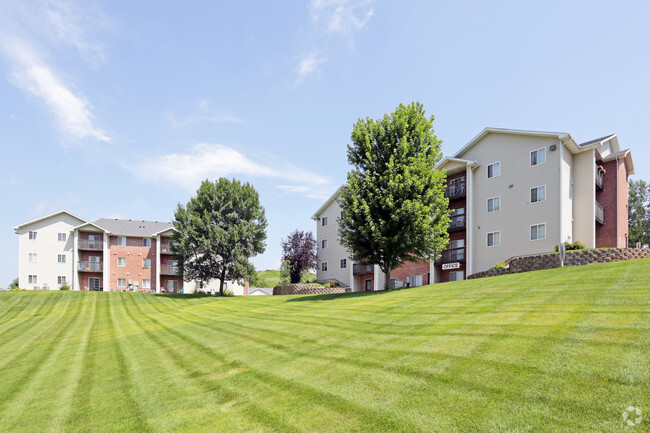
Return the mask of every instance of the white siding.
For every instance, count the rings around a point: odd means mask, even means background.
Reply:
[[[318,252],[318,264],[317,277],[318,281],[328,281],[335,280],[339,281],[346,286],[350,286],[351,282],[352,267],[353,265],[344,246],[339,242],[338,227],[338,222],[341,212],[338,200],[334,200],[316,216],[317,231],[316,229]],[[341,259],[347,259],[347,264],[346,268],[341,268],[340,263]],[[322,263],[327,261],[328,267],[327,271],[322,271]],[[322,218],[327,216],[328,222],[326,226],[322,226]],[[322,241],[327,239],[327,248],[322,248]]]

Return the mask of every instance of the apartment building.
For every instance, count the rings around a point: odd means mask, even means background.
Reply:
[[[391,286],[400,287],[466,279],[467,275],[489,269],[497,263],[513,256],[553,251],[557,243],[579,241],[590,247],[627,247],[627,216],[628,176],[635,172],[630,150],[622,150],[615,134],[580,143],[567,133],[486,128],[456,154],[443,160],[436,168],[446,171],[449,206],[451,212],[450,243],[435,262],[408,263],[391,274]],[[319,248],[318,280],[336,280],[354,290],[382,289],[384,277],[375,266],[364,266],[350,263],[336,235],[337,227],[326,229],[340,214],[337,201],[339,190],[312,216],[318,223],[317,236],[320,247],[325,239],[326,248]],[[342,265],[344,258],[348,271],[336,265],[338,259]],[[326,226],[322,226],[323,217],[328,219]]]
[[[194,281],[184,282],[180,274],[180,263],[172,253],[174,227],[171,223],[165,222],[102,218],[92,223],[63,210],[16,226],[14,230],[19,236],[19,281],[21,288],[36,290],[58,290],[62,284],[68,284],[72,290],[130,291],[164,293],[192,293],[198,290],[215,293],[219,288],[219,281],[213,281],[200,286]],[[226,283],[226,288],[237,295],[248,295],[248,285],[230,281]]]

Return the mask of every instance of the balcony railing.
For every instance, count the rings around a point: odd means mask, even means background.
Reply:
[[[603,190],[604,186],[604,172],[597,168],[596,171],[595,182],[597,187],[601,190]]]
[[[172,251],[172,244],[161,244],[160,246],[160,250],[161,254],[173,254]]]
[[[103,250],[103,241],[95,240],[79,240],[78,243],[78,249],[83,250],[92,250],[99,251]]]
[[[595,220],[601,224],[604,224],[604,210],[602,206],[597,202],[595,202]]]
[[[162,274],[169,275],[180,275],[181,268],[177,265],[161,265],[160,273]]]
[[[449,249],[442,251],[441,257],[435,262],[438,263],[461,262],[465,262],[465,247],[460,247],[462,248]]]
[[[372,265],[366,265],[354,264],[353,267],[353,275],[362,275],[373,274],[374,272],[374,266]]]
[[[99,272],[103,271],[103,264],[104,263],[100,262],[79,261],[77,269],[82,272]]]
[[[448,232],[452,232],[464,230],[466,225],[465,220],[465,215],[463,214],[464,215],[459,215],[451,216],[451,219]]]
[[[466,196],[466,191],[465,182],[460,182],[458,183],[454,183],[448,185],[444,195],[447,198],[451,199],[451,200],[464,197]]]

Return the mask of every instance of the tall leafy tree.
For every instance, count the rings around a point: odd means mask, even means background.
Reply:
[[[355,261],[378,265],[386,275],[386,286],[388,290],[391,271],[408,261],[413,262],[437,258],[448,242],[447,230],[449,225],[448,199],[444,198],[445,174],[433,168],[442,158],[441,143],[434,134],[433,125],[434,116],[427,118],[422,104],[415,102],[408,105],[399,104],[395,112],[380,119],[359,119],[354,126],[351,136],[352,144],[348,146],[348,161],[354,167],[348,174],[346,187],[342,189],[340,197],[342,212],[339,227],[339,236]]]
[[[220,282],[219,294],[223,295],[224,282],[228,280],[240,281],[256,271],[248,259],[264,251],[267,225],[264,209],[261,205],[257,191],[248,183],[243,184],[239,181],[221,178],[213,183],[207,180],[203,182],[197,191],[196,197],[191,198],[187,205],[178,204],[175,214],[174,226],[178,232],[174,236],[178,244],[175,248],[175,253],[181,257],[183,265],[183,277],[185,281],[196,280],[204,283],[217,278]]]
[[[631,180],[629,184],[628,213],[628,242],[630,246],[635,246],[638,241],[643,245],[650,245],[650,186],[646,181],[642,180],[635,181]]]
[[[283,254],[283,259],[287,264],[289,271],[290,283],[300,283],[304,271],[317,268],[317,244],[312,231],[302,231],[296,230],[288,235],[287,239],[282,239],[281,243]]]

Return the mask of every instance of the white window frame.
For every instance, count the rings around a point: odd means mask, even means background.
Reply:
[[[340,258],[340,268],[343,269],[347,268],[347,260],[346,258],[342,258],[341,260]]]
[[[151,279],[143,279],[142,282],[142,288],[145,289],[151,289]]]
[[[328,271],[328,262],[322,262],[321,265],[321,271],[325,272]]]
[[[126,257],[118,257],[117,260],[117,267],[126,267],[127,265],[127,261]],[[122,260],[123,262],[123,264],[119,264],[121,263]]]
[[[537,149],[530,152],[530,160],[529,158],[530,167],[537,166],[546,163],[546,149],[547,148],[544,147]],[[543,151],[544,155],[544,160],[543,162],[539,162],[539,151]],[[532,159],[532,157],[534,153],[537,153],[537,161],[534,165]]]
[[[326,249],[328,246],[328,241],[327,239],[323,239],[321,242],[322,249]]]
[[[117,287],[120,288],[126,288],[127,284],[127,279],[125,278],[118,278],[117,281]]]
[[[67,284],[66,277],[67,276],[57,276],[57,284],[60,286],[64,284]]]
[[[501,210],[500,203],[501,196],[496,196],[487,199],[487,203],[486,210],[487,208],[487,213],[499,212]],[[498,208],[495,209],[494,202],[496,199],[498,202]],[[492,210],[490,210],[490,201],[492,201]]]
[[[543,185],[537,186],[530,189],[529,200],[530,198],[530,204],[538,203],[546,201],[547,193],[547,189],[545,184]],[[543,200],[539,200],[539,191],[540,187],[544,189],[544,198]],[[535,201],[532,200],[532,191],[537,189],[538,190],[537,195],[537,200]]]
[[[28,262],[31,263],[38,263],[38,253],[36,252],[29,252],[28,255]]]
[[[151,238],[143,238],[142,246],[145,247],[151,247]]]
[[[117,239],[117,246],[127,246],[127,238],[122,236],[119,236]]]
[[[36,274],[32,274],[28,275],[28,284],[38,284],[38,278]]]
[[[64,264],[66,263],[67,257],[66,259],[66,254],[57,254],[57,263]]]
[[[546,222],[541,222],[543,223],[533,224],[529,226],[529,239],[532,243],[534,241],[545,240],[547,236],[546,235]],[[539,236],[539,229],[540,225],[544,227],[544,237],[536,237],[534,240],[532,237],[532,228],[536,226],[536,235]]]
[[[143,259],[142,260],[142,268],[145,269],[151,269],[151,259],[145,258]],[[148,266],[145,266],[145,264],[148,264]]]
[[[451,240],[449,243],[449,249],[465,248],[465,239],[460,239],[458,240]]]
[[[321,222],[321,226],[327,226],[328,224],[328,218],[329,217],[326,216],[322,217]]]
[[[489,179],[500,177],[500,161],[496,161],[496,162],[489,164],[488,165],[486,169],[486,178]],[[498,168],[498,173],[497,175],[489,176],[490,168],[495,166],[498,165],[499,169]],[[492,169],[493,174],[494,173],[494,169]]]
[[[486,233],[486,244],[488,248],[497,247],[501,246],[500,245],[500,231],[493,231],[495,232],[490,232]],[[498,236],[498,242],[496,245],[494,242],[494,234],[497,234]],[[493,241],[493,245],[490,245],[489,242],[489,235],[493,235],[492,237]]]
[[[66,242],[67,240],[67,234],[65,233],[58,233],[58,241],[61,242]]]
[[[462,271],[451,271],[449,274],[449,281],[462,281],[465,279],[464,276],[464,271],[460,270]],[[460,279],[456,278],[460,273]],[[454,278],[451,277],[453,276]]]
[[[28,235],[29,240],[36,240],[37,238],[37,231],[30,231],[29,230]]]

